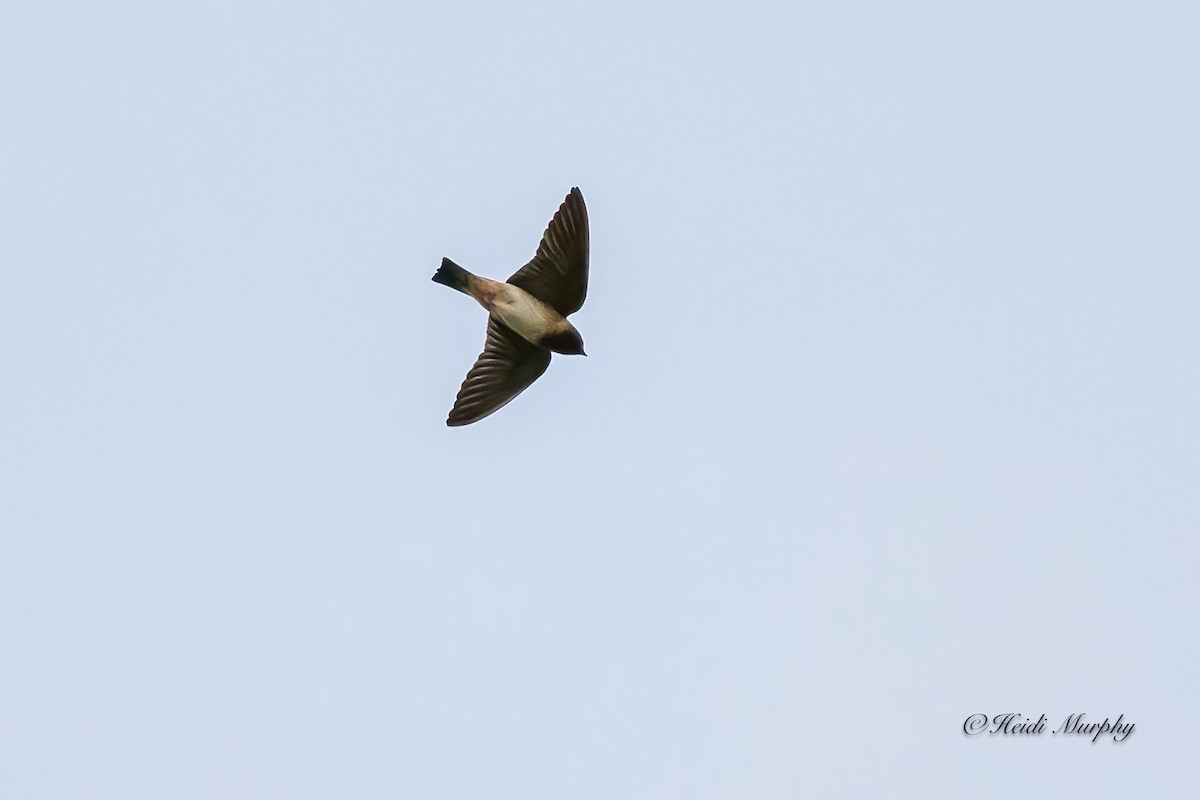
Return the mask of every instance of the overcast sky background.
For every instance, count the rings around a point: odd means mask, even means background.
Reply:
[[[1200,463],[1200,56],[1194,3],[966,2],[774,4],[229,2],[191,4],[8,2],[0,16],[0,792],[7,798],[750,798],[1037,795],[1178,797],[1192,790],[1200,700],[1195,684]],[[484,339],[484,311],[429,279],[443,255],[489,277],[505,277],[531,257],[546,223],[573,184],[583,188],[592,224],[592,289],[577,316],[590,358],[560,357],[521,398],[478,425],[448,430],[443,420]],[[1135,721],[1128,741],[964,736],[967,715],[1007,713]]]

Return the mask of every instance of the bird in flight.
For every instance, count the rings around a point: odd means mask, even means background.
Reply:
[[[503,283],[474,275],[445,257],[432,280],[474,297],[489,313],[484,349],[466,376],[447,421],[448,426],[463,426],[485,418],[512,400],[546,371],[552,353],[585,355],[582,338],[576,328],[565,318],[583,306],[587,289],[589,254],[589,234],[586,208],[579,188],[572,188],[545,231],[535,257]]]

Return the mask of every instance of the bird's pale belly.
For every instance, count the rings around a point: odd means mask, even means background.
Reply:
[[[560,330],[569,324],[559,313],[521,289],[510,284],[502,284],[492,297],[489,309],[492,316],[526,340],[534,344],[539,344],[547,335]]]

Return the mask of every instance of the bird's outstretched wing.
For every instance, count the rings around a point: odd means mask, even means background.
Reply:
[[[489,318],[484,350],[466,376],[447,421],[448,426],[461,426],[475,422],[491,414],[509,402],[541,376],[547,368],[551,359],[551,353],[528,342],[496,320]]]
[[[508,279],[508,283],[519,287],[558,311],[564,317],[576,311],[583,305],[587,290],[589,255],[589,231],[586,207],[580,190],[576,186],[569,193],[545,231],[535,257]]]

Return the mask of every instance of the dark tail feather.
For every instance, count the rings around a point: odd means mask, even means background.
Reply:
[[[433,277],[433,281],[468,294],[468,281],[472,274],[448,259],[443,258],[441,265]]]

